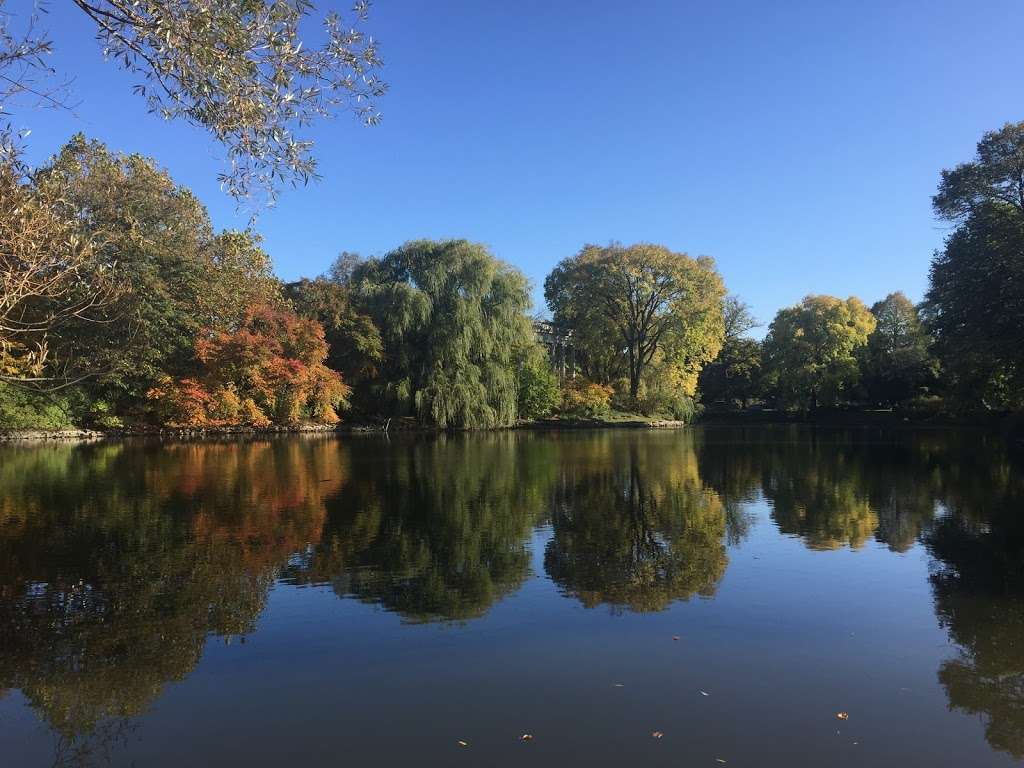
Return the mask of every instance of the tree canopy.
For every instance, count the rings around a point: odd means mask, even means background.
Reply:
[[[962,221],[980,209],[992,205],[1007,206],[1024,216],[1024,122],[1005,124],[1001,129],[985,133],[977,145],[975,158],[952,169],[942,170],[939,188],[933,199],[934,212],[941,218],[952,221]]]
[[[944,249],[933,257],[925,309],[928,323],[956,401],[968,407],[1019,408],[1024,402],[1024,121],[984,135],[973,161],[943,172],[938,194],[934,198],[936,214],[959,224],[946,240]]]
[[[536,340],[527,311],[530,305],[527,281],[519,271],[497,260],[484,246],[463,240],[409,242],[379,259],[369,259],[356,268],[351,280],[357,305],[371,316],[385,341],[380,394],[394,406],[396,415],[415,415],[420,421],[444,428],[492,427],[514,423],[517,415],[517,363]]]
[[[873,305],[870,310],[876,321],[876,328],[869,336],[863,352],[863,382],[869,398],[876,403],[894,405],[906,403],[933,379],[933,368],[928,349],[929,340],[916,307],[902,292],[895,292]]]
[[[693,258],[658,245],[640,244],[627,247],[614,243],[606,247],[587,245],[577,254],[560,262],[545,281],[545,296],[556,326],[572,330],[586,374],[600,383],[610,383],[625,375],[631,403],[638,403],[642,378],[648,367],[661,361],[678,370],[685,394],[693,395],[699,370],[719,352],[724,335],[723,302],[726,289],[710,257]]]
[[[765,342],[765,354],[768,371],[777,396],[781,402],[807,408],[836,403],[843,394],[849,392],[859,381],[858,350],[866,345],[868,337],[875,329],[876,319],[858,298],[852,297],[845,300],[830,296],[806,296],[797,306],[780,310],[771,324]]]

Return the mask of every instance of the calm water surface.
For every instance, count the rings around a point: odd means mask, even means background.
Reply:
[[[708,428],[672,432],[512,433],[434,437],[323,437],[203,444],[128,443],[0,447],[0,764],[7,766],[606,766],[1009,766],[1024,760],[1024,464],[997,438],[979,434]]]

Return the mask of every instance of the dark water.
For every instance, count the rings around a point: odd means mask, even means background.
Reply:
[[[110,444],[0,448],[0,764],[6,766],[97,765],[180,766],[595,766],[1002,766],[1024,760],[1024,466],[997,438],[957,432],[895,433],[710,428],[675,432],[512,433],[433,438],[318,438],[210,444]]]

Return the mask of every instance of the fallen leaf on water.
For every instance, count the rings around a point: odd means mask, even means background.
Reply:
[[[532,734],[525,733],[520,736],[520,741],[532,741],[534,738]]]
[[[653,731],[651,734],[652,737],[656,739],[660,739],[664,736],[663,732],[659,731]]]
[[[457,742],[459,746],[463,747],[467,747],[469,746],[468,742],[467,742],[463,740],[460,740]]]
[[[850,715],[846,712],[838,712],[836,715],[837,718],[841,720],[848,720],[849,716]]]

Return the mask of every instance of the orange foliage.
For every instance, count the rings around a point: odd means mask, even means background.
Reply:
[[[323,329],[316,321],[299,317],[291,311],[268,305],[258,305],[248,309],[241,327],[235,331],[205,331],[196,343],[196,357],[202,371],[198,377],[164,382],[148,392],[149,399],[157,404],[161,421],[173,426],[210,426],[243,425],[262,427],[275,423],[291,425],[306,421],[331,424],[338,421],[337,409],[346,405],[349,389],[339,374],[323,365],[329,351]]]

